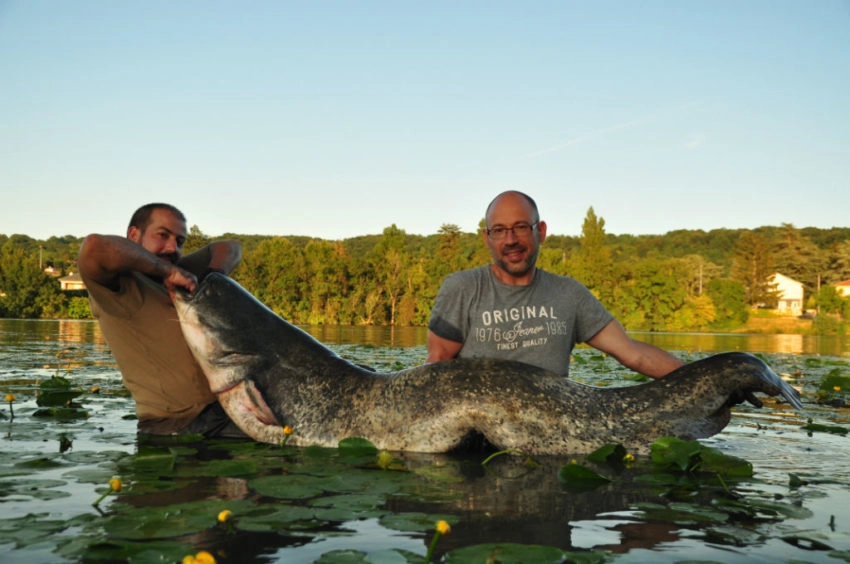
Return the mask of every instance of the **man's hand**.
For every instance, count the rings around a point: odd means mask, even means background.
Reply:
[[[171,294],[179,288],[183,288],[189,292],[193,292],[197,288],[198,282],[194,274],[191,273],[176,266],[172,266],[167,276],[163,277],[163,283]]]

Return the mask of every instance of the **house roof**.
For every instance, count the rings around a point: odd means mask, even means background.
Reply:
[[[794,279],[782,274],[778,272],[775,272],[772,276],[774,280],[779,279],[783,279],[802,286],[802,283]]]

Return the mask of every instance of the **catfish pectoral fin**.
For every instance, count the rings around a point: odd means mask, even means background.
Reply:
[[[223,392],[217,394],[218,401],[233,422],[246,434],[257,441],[280,445],[284,438],[283,429],[252,382],[245,380]]]
[[[763,408],[763,402],[754,395],[754,392],[750,391],[745,391],[743,400],[747,401],[757,408]]]
[[[266,402],[262,394],[252,380],[243,381],[248,401],[246,408],[256,417],[259,422],[269,425],[281,426],[276,417]]]

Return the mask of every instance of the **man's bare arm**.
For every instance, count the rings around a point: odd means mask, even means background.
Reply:
[[[211,243],[181,258],[179,265],[183,268],[199,275],[208,270],[214,270],[226,274],[230,274],[240,262],[242,257],[242,248],[240,242],[233,240],[220,240]]]
[[[109,235],[90,234],[84,239],[78,258],[78,267],[82,276],[117,291],[119,275],[126,272],[135,271],[161,278],[169,290],[181,287],[193,292],[198,282],[194,275],[151,253],[138,244],[124,237]]]
[[[640,373],[653,378],[660,378],[684,364],[683,362],[666,351],[644,342],[635,340],[628,336],[619,321],[613,320],[587,342],[592,346],[612,356],[625,366]]]
[[[426,363],[430,363],[455,358],[461,350],[463,343],[443,338],[429,330],[427,339],[428,353],[426,359]]]

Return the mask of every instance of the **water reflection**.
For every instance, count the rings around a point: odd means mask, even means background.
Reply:
[[[811,354],[835,356],[850,356],[850,336],[827,336],[792,334],[744,334],[722,333],[676,333],[632,332],[633,337],[671,351],[710,353],[732,351],[742,351],[758,353]],[[302,328],[320,341],[329,345],[344,344],[370,345],[378,347],[402,347],[425,346],[427,342],[427,327],[345,326],[302,326]]]
[[[789,334],[678,333],[632,332],[633,337],[671,351],[712,353],[730,351],[742,351],[758,353],[811,354],[837,356],[850,356],[850,337]],[[69,343],[85,343],[102,346],[106,344],[97,322],[90,320],[32,320],[0,319],[0,344],[5,345],[24,340],[42,340]],[[408,347],[425,346],[427,341],[427,327],[353,326],[313,325],[300,327],[323,343],[331,345],[369,345],[377,347]]]
[[[411,347],[425,344],[427,339],[427,328],[422,327],[355,326],[312,325],[314,326],[300,326],[318,340],[327,344],[351,344],[396,347]]]
[[[0,344],[4,345],[11,342],[34,341],[53,341],[77,344],[84,344],[105,345],[105,341],[98,323],[93,320],[36,320],[0,319]]]
[[[666,350],[688,352],[708,352],[741,351],[759,353],[811,354],[837,356],[850,356],[850,336],[827,336],[792,334],[729,334],[701,333],[660,333],[636,332],[630,334],[636,339],[650,343]]]
[[[565,457],[538,457],[539,467],[529,471],[522,457],[504,457],[496,459],[486,470],[480,463],[480,458],[460,460],[459,480],[445,485],[447,498],[455,496],[455,500],[431,505],[402,497],[391,500],[386,506],[395,513],[415,512],[424,510],[449,513],[459,518],[450,535],[441,540],[441,550],[491,542],[496,538],[501,542],[523,544],[534,538],[534,543],[569,550],[581,548],[588,543],[583,531],[576,539],[575,523],[596,518],[600,514],[617,512],[638,503],[666,504],[665,492],[634,480],[638,474],[628,470],[623,471],[614,478],[617,482],[583,491],[565,489],[558,480],[558,469],[570,460]],[[447,464],[459,462],[443,455],[418,455],[409,453],[405,455],[408,466],[417,467],[430,458],[430,463]],[[642,531],[638,539],[633,539],[636,547],[651,549],[668,538]],[[673,527],[667,524],[666,533],[674,539],[680,538],[670,533]],[[614,552],[625,552],[620,546],[608,546]],[[594,468],[605,473],[601,466]]]
[[[58,320],[58,339],[62,341],[76,343],[91,343],[97,345],[106,345],[105,340],[101,331],[99,325],[96,321]]]
[[[0,319],[0,377],[6,369],[37,368],[52,371],[56,374],[88,365],[109,366],[114,365],[114,361],[97,322],[92,320],[34,320]],[[39,376],[49,375],[45,373]]]

